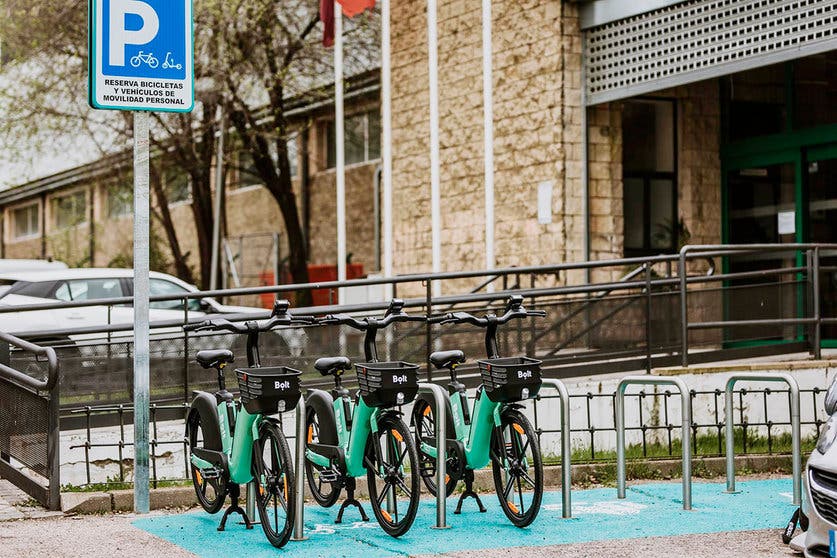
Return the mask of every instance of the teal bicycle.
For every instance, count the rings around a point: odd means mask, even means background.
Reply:
[[[240,485],[255,481],[257,506],[263,531],[272,545],[282,548],[290,538],[294,521],[294,474],[291,453],[279,421],[269,415],[293,409],[301,396],[299,381],[300,371],[284,366],[261,367],[258,346],[259,334],[280,326],[315,323],[313,316],[292,316],[288,314],[288,301],[275,302],[271,317],[264,322],[249,321],[239,324],[219,319],[183,326],[186,331],[226,331],[247,335],[246,351],[248,366],[236,369],[241,401],[236,403],[232,394],[226,388],[224,369],[235,360],[233,353],[227,349],[199,351],[195,358],[204,369],[216,369],[219,389],[215,394],[199,391],[195,392],[186,425],[191,475],[198,502],[208,512],[214,514],[222,509],[228,494],[232,503],[222,517],[218,530],[223,532],[228,517],[235,512],[242,516],[247,529],[252,529],[252,520],[239,505]]]
[[[411,402],[418,392],[417,365],[399,361],[379,362],[377,353],[376,338],[377,331],[395,322],[424,321],[425,317],[409,316],[403,312],[403,301],[393,300],[383,318],[357,318],[344,314],[330,315],[320,320],[320,324],[343,324],[365,332],[364,346],[366,363],[355,363],[360,390],[358,397],[352,398],[342,383],[342,376],[353,364],[344,356],[318,359],[314,366],[323,375],[334,376],[334,388],[331,393],[314,389],[310,390],[306,400],[307,448],[305,454],[305,472],[309,488],[315,500],[323,507],[331,507],[336,503],[343,488],[347,490],[347,498],[340,507],[335,523],[341,523],[344,511],[350,506],[356,507],[365,522],[368,518],[362,506],[355,498],[356,478],[366,475],[372,509],[382,529],[391,536],[398,537],[407,531],[415,519],[420,497],[419,464],[417,452],[410,432],[396,407]]]
[[[462,311],[429,318],[430,323],[466,323],[485,328],[485,345],[488,358],[478,361],[482,382],[470,407],[465,385],[458,381],[456,368],[466,360],[461,350],[440,351],[430,354],[430,361],[438,369],[449,369],[451,381],[448,385],[450,405],[446,412],[448,440],[446,450],[446,494],[450,496],[460,479],[465,482],[465,490],[461,495],[454,513],[459,515],[465,498],[474,497],[481,513],[487,511],[473,488],[474,471],[491,463],[495,488],[504,513],[515,526],[524,527],[532,523],[538,514],[543,493],[543,466],[537,432],[521,411],[519,402],[535,396],[541,387],[540,360],[524,357],[500,358],[496,337],[497,327],[514,319],[546,316],[544,311],[529,311],[523,308],[523,296],[511,296],[502,317],[492,313],[480,318]],[[437,490],[435,482],[437,449],[435,435],[437,415],[434,399],[420,394],[413,408],[412,419],[421,465],[421,477],[430,492],[435,495]]]

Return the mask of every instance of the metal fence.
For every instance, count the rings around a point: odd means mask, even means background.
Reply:
[[[0,342],[2,354],[0,361],[0,476],[10,480],[44,506],[52,510],[60,509],[59,406],[58,361],[54,350],[48,347],[41,347],[4,333],[0,333]],[[9,346],[13,346],[19,350],[12,356]],[[38,380],[34,376],[45,375],[46,380]]]
[[[81,426],[67,443],[67,460],[85,468],[74,473],[75,485],[130,485],[133,448],[131,430],[133,417],[131,405],[111,406],[87,406],[63,411],[61,420],[70,419]],[[740,455],[791,455],[790,435],[789,389],[742,388],[736,390],[735,441]],[[670,403],[680,397],[676,390],[664,389],[657,392],[644,390],[625,394],[626,409],[640,419],[627,421],[626,432],[633,441],[628,448],[628,460],[679,458],[681,454],[680,415],[671,412]],[[611,463],[616,461],[615,443],[616,429],[614,409],[615,393],[570,392],[573,463]],[[154,488],[162,481],[185,480],[189,474],[183,418],[186,405],[151,404],[151,477]],[[693,409],[710,409],[693,417],[691,431],[692,454],[696,457],[719,457],[725,455],[724,389],[689,391]],[[532,419],[541,441],[547,463],[559,464],[557,448],[560,440],[560,422],[554,418],[558,395],[549,393],[527,404],[526,411]],[[806,401],[802,418],[803,436],[810,448],[826,418],[822,406],[825,389],[800,390]],[[295,439],[293,412],[280,415],[289,441]],[[655,404],[659,407],[659,414],[649,413],[647,409]],[[606,406],[605,412],[596,412],[596,406]],[[96,424],[113,424],[107,428]]]
[[[208,297],[224,298],[265,295],[294,299],[313,289],[378,288],[405,299],[409,313],[432,314],[453,310],[500,311],[509,294],[524,294],[528,308],[546,310],[548,319],[526,319],[500,330],[498,337],[502,354],[529,354],[542,359],[545,376],[561,378],[600,374],[803,351],[818,357],[823,339],[837,339],[837,322],[832,301],[837,299],[837,245],[790,244],[761,246],[686,246],[679,254],[471,272],[408,275],[387,279],[371,279],[211,291],[152,297],[152,302],[180,308],[179,318],[153,321],[151,348],[151,398],[157,402],[154,425],[181,417],[194,389],[214,390],[214,377],[193,363],[197,350],[227,347],[242,356],[244,339],[228,334],[185,334],[181,327],[186,322],[204,319],[188,302]],[[124,427],[132,396],[132,323],[118,321],[132,298],[0,307],[0,317],[11,312],[49,311],[55,314],[92,307],[106,310],[107,325],[15,332],[21,337],[53,345],[62,364],[60,376],[63,431],[94,430],[100,426]],[[422,375],[429,381],[442,380],[427,364],[430,351],[460,347],[473,362],[459,368],[459,378],[473,388],[480,380],[473,361],[484,355],[483,331],[466,326],[400,324],[378,336],[381,357],[423,363]],[[329,326],[279,330],[262,338],[262,363],[290,365],[305,371],[302,382],[313,387],[324,383],[311,369],[315,358],[340,354],[356,359],[362,357],[362,336],[350,328]],[[589,436],[589,460],[598,459],[602,436],[612,435],[613,425],[592,424],[574,419],[574,434]],[[291,313],[322,314],[333,312],[380,313],[388,304],[383,301],[366,304],[294,308]],[[778,424],[747,424],[741,419],[743,444],[751,444],[753,428],[764,428],[769,452]],[[648,437],[659,432],[671,441],[671,428],[665,420],[657,424],[640,422],[643,448]],[[714,432],[720,449],[720,418],[693,426],[694,432]],[[111,477],[117,482],[130,477],[124,456],[115,451],[108,459],[118,460],[122,469]],[[72,445],[87,445],[88,460],[99,460],[94,440],[79,438]],[[590,403],[608,394],[574,394],[573,399],[586,398]],[[225,317],[237,320],[268,316],[266,312]],[[120,438],[115,447],[125,450],[132,442]],[[811,416],[806,424],[817,425],[819,418]],[[717,399],[716,392],[695,395]],[[661,413],[665,419],[668,406],[663,402]],[[442,296],[432,295],[440,283]],[[669,454],[678,448],[669,440]]]
[[[687,247],[678,255],[472,272],[401,276],[394,278],[227,290],[152,297],[153,304],[180,301],[181,317],[152,323],[152,398],[161,402],[187,402],[192,389],[206,385],[206,374],[193,364],[195,351],[210,347],[228,347],[240,352],[244,341],[230,335],[185,335],[180,326],[203,316],[188,309],[190,299],[267,294],[291,298],[306,290],[382,286],[405,298],[411,313],[436,313],[450,310],[497,311],[511,292],[525,295],[527,307],[546,310],[549,318],[523,321],[500,331],[501,348],[506,354],[525,353],[542,358],[547,375],[564,378],[575,376],[802,351],[818,356],[823,337],[837,339],[837,323],[829,301],[837,297],[837,267],[823,265],[837,255],[837,245],[783,245],[766,247]],[[93,306],[107,309],[108,325],[19,332],[19,336],[54,345],[62,362],[62,407],[69,408],[82,404],[129,403],[132,397],[131,323],[113,323],[118,306],[132,303],[130,298],[0,307],[0,314],[44,310],[60,313]],[[360,335],[347,328],[286,329],[264,337],[263,357],[307,370],[316,357],[330,355],[361,356]],[[424,363],[423,375],[432,382],[434,373],[426,364],[430,352],[443,347],[461,347],[472,359],[484,355],[480,329],[431,325],[405,325],[380,337],[383,354]],[[326,306],[294,309],[301,313],[353,312],[377,313],[387,306],[385,301],[353,306]],[[478,376],[476,367],[462,367],[463,377],[473,385]],[[443,285],[443,296],[432,295],[437,281]],[[260,314],[227,316],[244,320]]]

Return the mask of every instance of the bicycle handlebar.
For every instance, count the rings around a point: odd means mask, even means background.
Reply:
[[[547,312],[540,310],[527,310],[522,307],[522,297],[516,296],[511,296],[506,308],[506,311],[503,315],[498,317],[492,313],[487,314],[481,318],[466,312],[454,312],[430,317],[427,322],[440,324],[451,323],[468,323],[480,327],[488,327],[492,324],[501,325],[506,323],[513,319],[521,319],[525,317],[545,317]]]
[[[361,331],[375,330],[386,327],[392,323],[396,322],[415,321],[426,321],[426,316],[410,316],[403,312],[404,302],[400,299],[393,299],[390,303],[388,308],[383,318],[375,318],[371,317],[359,318],[354,317],[347,314],[330,314],[319,320],[318,324],[336,324],[345,325]]]
[[[262,332],[268,331],[279,325],[284,325],[301,324],[312,325],[317,323],[317,319],[313,316],[304,315],[293,316],[287,315],[274,316],[265,321],[259,322],[252,320],[239,323],[234,323],[222,318],[207,320],[197,323],[184,324],[183,330],[188,332],[205,331],[218,331],[223,330],[235,333],[247,334],[255,331]]]

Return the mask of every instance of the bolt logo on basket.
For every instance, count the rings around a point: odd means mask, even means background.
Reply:
[[[274,384],[274,389],[279,390],[285,390],[289,389],[291,385],[289,381],[285,380],[286,381],[275,381]]]
[[[517,372],[518,379],[530,379],[534,376],[532,371],[527,369],[528,370],[521,370]]]
[[[408,377],[405,373],[404,375],[393,375],[392,378],[393,383],[398,384],[406,384],[408,381]]]

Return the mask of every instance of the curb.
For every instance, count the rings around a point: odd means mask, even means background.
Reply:
[[[110,492],[70,492],[61,494],[62,512],[70,514],[97,514],[133,511],[133,490],[118,490]],[[679,478],[681,471],[681,461],[676,459],[627,461],[627,480]],[[150,490],[150,506],[152,510],[195,507],[196,503],[193,486],[159,488]],[[735,457],[736,470],[745,470],[749,473],[786,472],[791,470],[792,462],[791,456],[750,455]],[[614,478],[616,466],[615,462],[579,464],[572,466],[572,484],[599,484],[602,478]],[[725,469],[725,457],[699,457],[692,460],[693,477],[698,478],[724,477]],[[475,473],[475,488],[484,492],[494,492],[492,469],[486,468]],[[561,486],[561,467],[556,465],[544,466],[544,482],[546,487],[557,488]],[[359,479],[356,495],[363,498],[368,496],[365,479]]]

